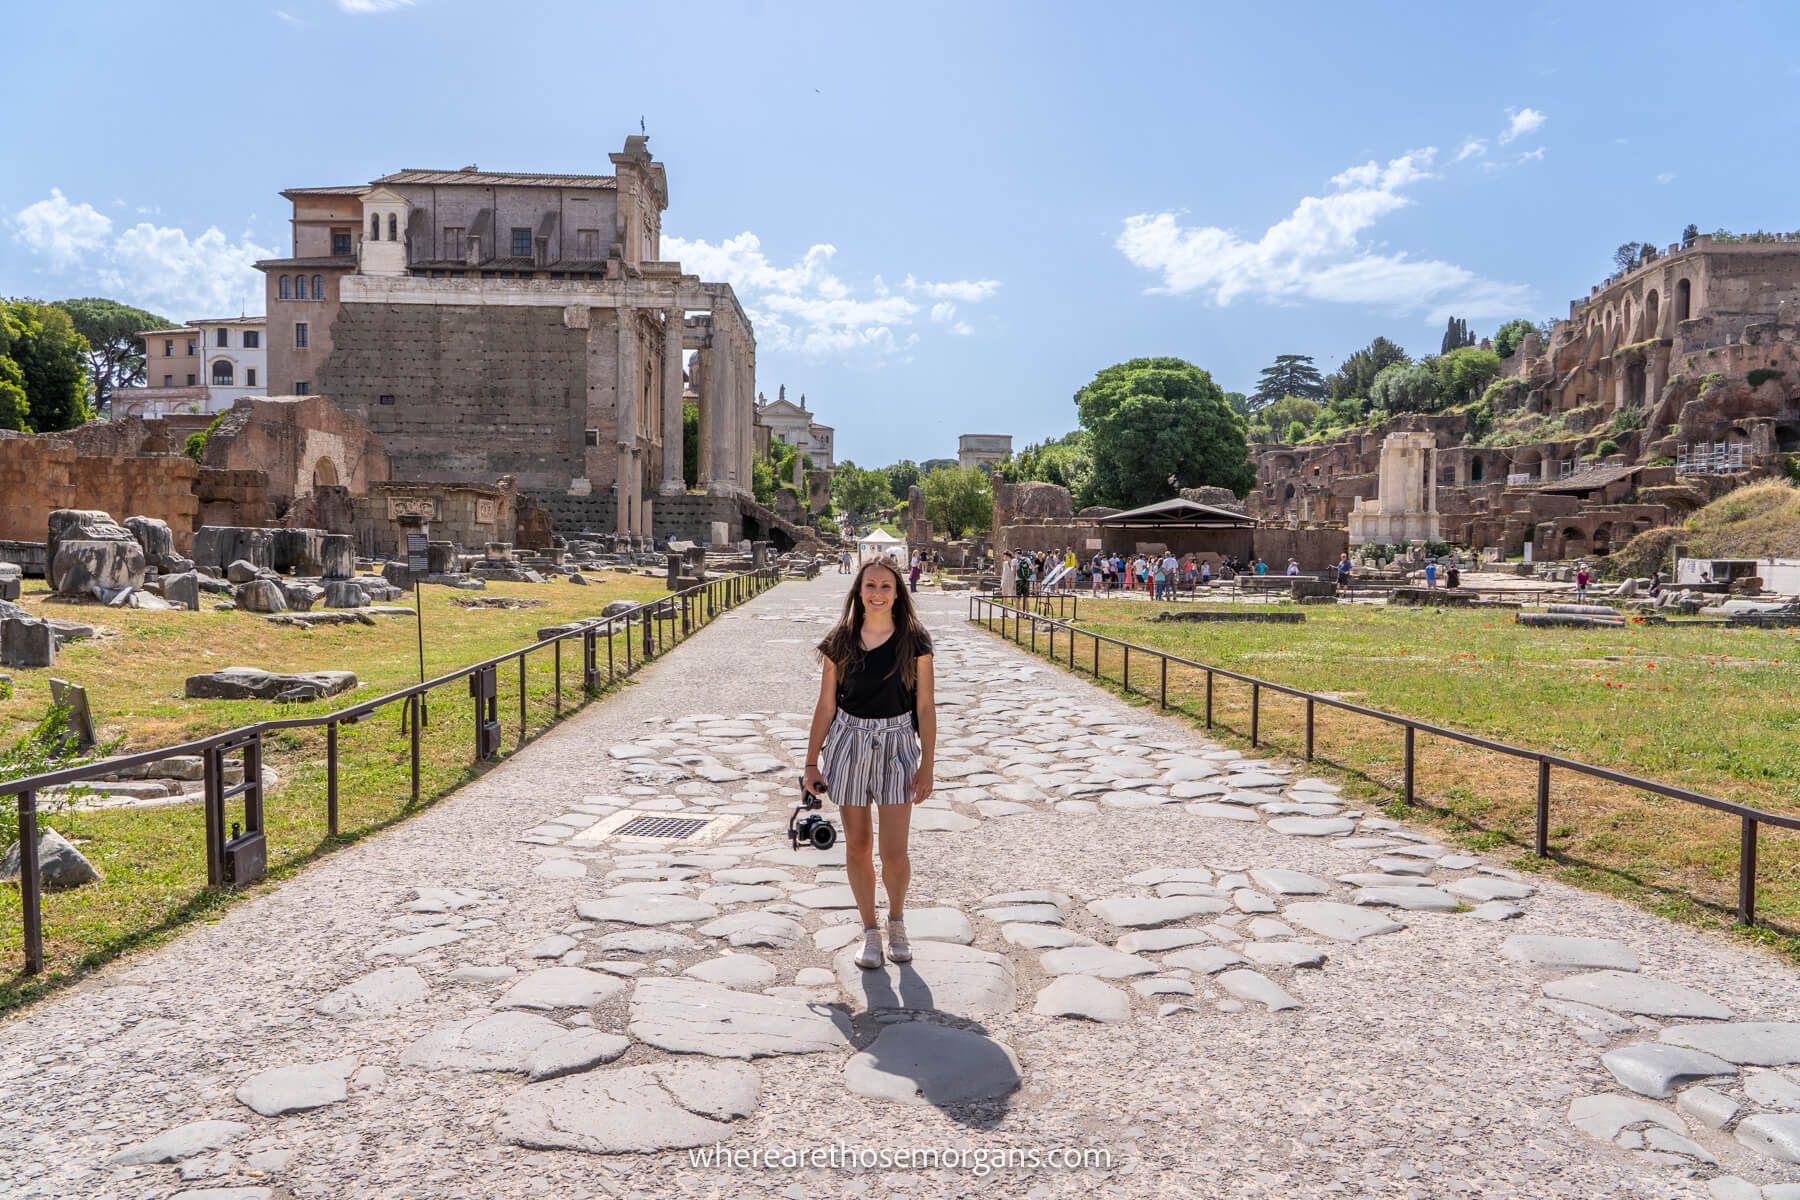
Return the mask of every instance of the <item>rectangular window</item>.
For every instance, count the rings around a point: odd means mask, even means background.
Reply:
[[[243,335],[243,349],[256,349],[260,347],[260,332],[255,330],[246,330]]]
[[[165,388],[173,386],[173,374],[164,374],[162,384]]]
[[[229,348],[228,331],[226,328],[221,328],[216,331],[216,346],[220,348]]]
[[[173,341],[169,339],[165,339],[164,348],[165,357],[169,357],[173,355]]]
[[[294,384],[293,395],[305,395],[309,394],[309,383],[306,381],[299,381]]]
[[[294,328],[294,345],[296,349],[304,349],[309,347],[308,332],[308,324],[304,322],[296,322]]]
[[[250,367],[246,369],[246,386],[253,388],[257,386],[257,372],[256,368]]]
[[[189,373],[186,378],[188,387],[192,387],[196,385],[196,375],[192,373]]]
[[[465,229],[461,227],[446,227],[444,231],[444,259],[460,262],[464,257],[464,239]]]
[[[378,403],[383,406],[393,406],[396,402],[394,394],[381,394],[378,398]]]
[[[588,428],[585,432],[585,444],[589,447],[597,447],[599,444],[599,430],[595,428]]]
[[[352,244],[352,236],[349,229],[333,229],[331,233],[332,255],[336,257],[347,257],[353,253]]]
[[[593,260],[598,258],[598,229],[578,229],[577,234],[577,256],[584,260]]]
[[[188,339],[186,352],[188,356],[194,356],[197,351],[197,345],[195,339]]]
[[[529,258],[533,255],[531,230],[527,228],[512,228],[511,233],[511,251],[513,257]]]

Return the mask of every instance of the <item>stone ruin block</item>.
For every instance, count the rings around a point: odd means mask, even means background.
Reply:
[[[42,668],[54,665],[57,643],[54,631],[49,622],[28,617],[0,618],[0,665],[25,668]]]
[[[63,509],[49,513],[46,549],[47,575],[53,591],[65,596],[90,596],[100,587],[111,591],[142,586],[146,572],[145,555],[136,538],[103,511]]]
[[[330,580],[325,583],[323,599],[326,607],[334,609],[355,608],[366,607],[369,602],[368,595],[361,586],[352,580]]]
[[[323,575],[323,539],[327,536],[322,529],[277,529],[270,531],[270,566],[279,573],[312,576]]]
[[[440,575],[453,573],[457,567],[456,543],[449,541],[428,541],[427,546],[427,560],[429,574]]]
[[[320,576],[327,580],[347,580],[355,574],[356,567],[353,540],[349,534],[328,534],[321,538],[320,556],[321,564]]]
[[[163,596],[173,607],[198,612],[200,591],[197,574],[194,570],[165,576],[162,581]]]
[[[141,515],[126,518],[123,525],[135,538],[142,549],[148,563],[160,569],[176,558],[172,533],[166,521]]]
[[[238,608],[251,612],[272,613],[287,611],[288,606],[285,593],[279,584],[270,579],[258,578],[239,586],[235,591],[235,601]]]
[[[231,563],[241,559],[263,568],[272,567],[272,531],[261,527],[207,526],[198,530],[194,541],[193,558],[196,565],[216,575]]]

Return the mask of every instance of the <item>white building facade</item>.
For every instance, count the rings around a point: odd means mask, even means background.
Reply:
[[[772,439],[795,447],[801,460],[810,458],[812,470],[835,470],[833,439],[834,428],[817,422],[806,406],[804,394],[798,404],[786,400],[784,384],[779,390],[777,399],[772,402],[760,401],[756,410],[756,421],[770,429]]]
[[[227,410],[240,397],[264,398],[267,394],[266,320],[263,316],[194,320],[190,325],[201,332],[202,382],[207,394],[205,411],[211,413]]]

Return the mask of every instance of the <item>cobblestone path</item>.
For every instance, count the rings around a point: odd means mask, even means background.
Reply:
[[[0,1194],[231,1200],[290,1197],[909,1196],[1800,1197],[1800,974],[1774,960],[1607,900],[1512,873],[1341,803],[1335,786],[1286,761],[1252,761],[965,626],[960,597],[921,597],[938,645],[941,711],[938,792],[914,817],[913,963],[864,973],[849,962],[858,928],[838,852],[789,851],[784,834],[817,677],[809,652],[840,604],[845,580],[829,575],[782,588],[725,617],[629,686],[410,823],[344,852],[168,946],[111,968],[0,1027]],[[636,815],[692,819],[685,841],[631,841],[616,832]],[[714,1147],[775,1157],[774,1165],[704,1163]]]

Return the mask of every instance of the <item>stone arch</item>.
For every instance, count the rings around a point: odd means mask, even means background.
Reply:
[[[1626,297],[1622,302],[1621,331],[1626,337],[1630,337],[1633,313],[1633,305],[1630,297]]]
[[[1602,523],[1595,526],[1590,543],[1592,555],[1603,556],[1609,555],[1612,549],[1612,540],[1613,528],[1610,523]]]
[[[1297,468],[1297,461],[1294,456],[1287,454],[1281,454],[1275,456],[1271,461],[1271,472],[1294,472]]]
[[[1296,486],[1291,482],[1286,484],[1283,490],[1283,501],[1285,502],[1293,500],[1296,494]]]
[[[1605,330],[1609,333],[1612,331],[1615,321],[1615,309],[1609,304],[1604,311],[1603,322]]]
[[[322,455],[314,462],[312,474],[312,485],[315,489],[327,486],[336,486],[340,484],[340,477],[336,465],[330,457]]]
[[[234,365],[230,360],[221,358],[213,360],[210,370],[210,382],[212,386],[233,386],[235,382],[235,370]]]
[[[1644,305],[1646,336],[1651,337],[1657,336],[1659,332],[1660,308],[1660,297],[1657,290],[1651,289],[1646,293]]]
[[[1684,278],[1677,282],[1675,297],[1675,318],[1677,322],[1691,319],[1692,313],[1691,280]]]
[[[1564,528],[1561,533],[1562,558],[1578,557],[1587,553],[1588,540],[1585,532],[1578,526],[1571,525]]]

